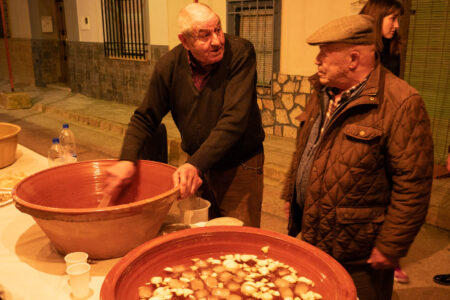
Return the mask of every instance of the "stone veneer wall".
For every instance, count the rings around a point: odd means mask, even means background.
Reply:
[[[60,61],[59,50],[59,41],[55,40],[48,40],[32,39],[31,42],[32,53],[35,78],[36,85],[40,86],[44,86],[48,83],[59,82],[61,75]]]
[[[93,97],[115,101],[121,103],[133,105],[139,105],[142,101],[148,86],[154,63],[167,51],[167,46],[156,46],[151,49],[150,60],[144,61],[140,61],[116,59],[111,59],[105,56],[103,43],[73,42],[68,42],[68,61],[69,85],[73,92],[80,93]]]
[[[283,74],[273,74],[273,97],[270,96],[270,89],[257,87],[258,97],[258,104],[261,111],[262,121],[265,132],[272,135],[294,138],[296,137],[297,130],[299,123],[296,117],[303,112],[311,91],[310,84],[308,80],[308,76],[291,75]]]

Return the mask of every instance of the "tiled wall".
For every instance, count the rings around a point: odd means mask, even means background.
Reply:
[[[303,76],[282,74],[273,74],[273,96],[270,98],[270,89],[258,88],[258,104],[260,108],[264,130],[267,134],[295,138],[299,123],[296,119],[303,111],[310,94],[310,84],[307,76]]]
[[[167,47],[157,46],[151,50],[150,60],[146,61],[139,61],[112,59],[105,57],[103,43],[72,42],[68,42],[68,59],[69,85],[73,92],[80,93],[93,97],[110,100],[131,105],[136,105],[140,104],[147,89],[154,62],[167,51]]]
[[[32,39],[31,42],[32,53],[35,78],[36,85],[40,86],[44,86],[48,83],[58,82],[60,80],[61,74],[59,51],[59,41],[55,40],[50,40]]]

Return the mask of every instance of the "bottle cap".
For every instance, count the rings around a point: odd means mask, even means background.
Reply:
[[[61,142],[59,140],[59,139],[60,138],[53,138],[52,142],[53,144]]]
[[[64,123],[62,127],[65,128],[69,128],[69,124],[65,123]]]

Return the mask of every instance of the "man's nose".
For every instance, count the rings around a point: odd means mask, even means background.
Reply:
[[[316,56],[314,60],[314,62],[316,65],[320,65],[320,63],[319,56]]]
[[[215,32],[213,32],[211,38],[211,45],[217,46],[221,44],[220,43],[219,34],[218,34]]]

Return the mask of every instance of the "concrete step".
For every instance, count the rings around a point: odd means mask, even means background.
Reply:
[[[72,91],[69,85],[65,83],[61,82],[54,82],[56,83],[47,84],[47,86],[48,88],[57,89],[65,91],[70,92]]]

